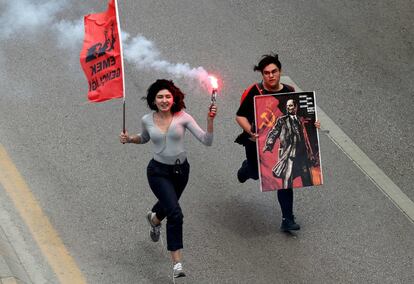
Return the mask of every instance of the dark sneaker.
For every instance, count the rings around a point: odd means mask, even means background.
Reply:
[[[150,226],[150,232],[149,230],[151,240],[154,242],[158,242],[160,237],[160,234],[161,224],[157,225],[153,224],[152,220],[155,214],[156,213],[154,213],[150,211],[147,214],[146,218]]]
[[[184,272],[182,265],[179,261],[178,263],[174,264],[173,267],[173,278],[185,277],[187,275]]]
[[[240,168],[237,173],[237,177],[239,182],[242,183],[247,182],[245,181],[249,178],[247,172],[248,174],[248,167],[247,160],[244,160],[241,167]]]
[[[283,218],[282,221],[280,229],[285,232],[289,231],[300,230],[300,226],[294,221],[294,217],[290,218]]]

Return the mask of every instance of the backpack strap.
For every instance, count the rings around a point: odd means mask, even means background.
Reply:
[[[255,84],[257,89],[258,90],[260,95],[263,95],[263,84],[261,83],[258,84],[258,83]]]
[[[255,84],[253,84],[246,89],[243,93],[240,100],[240,105],[242,104],[244,100],[252,89],[255,87],[259,93],[260,94],[262,94],[262,92],[260,88],[256,82]]]

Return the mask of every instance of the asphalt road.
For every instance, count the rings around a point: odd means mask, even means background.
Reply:
[[[262,54],[273,51],[279,54],[284,72],[305,91],[316,91],[318,105],[410,199],[414,200],[413,174],[414,156],[414,116],[412,110],[414,94],[414,4],[407,0],[383,1],[189,1],[128,1],[119,2],[122,27],[132,37],[143,35],[159,52],[159,58],[174,64],[187,63],[192,67],[200,66],[219,75],[223,84],[218,100],[219,113],[216,120],[214,146],[206,148],[188,134],[187,145],[191,167],[190,181],[180,203],[184,213],[184,261],[189,283],[414,283],[414,225],[377,187],[323,132],[320,138],[325,185],[311,189],[298,189],[295,194],[295,214],[303,229],[294,235],[287,235],[278,231],[281,218],[275,193],[260,193],[258,184],[251,181],[239,185],[235,175],[243,157],[243,148],[232,142],[240,131],[234,120],[241,91],[260,77],[251,70]],[[79,64],[80,40],[70,29],[63,29],[67,41],[59,42],[55,24],[82,19],[82,15],[105,10],[106,4],[96,1],[62,1],[62,8],[35,17],[44,7],[31,10],[27,1],[20,9],[27,12],[8,28],[2,24],[0,47],[0,144],[4,146],[55,229],[89,283],[165,283],[169,280],[170,260],[162,245],[149,242],[144,215],[155,200],[147,185],[146,166],[151,157],[150,145],[121,145],[118,138],[122,125],[122,104],[119,99],[96,105],[86,103],[87,84]],[[210,97],[192,79],[175,77],[150,67],[142,68],[126,61],[127,128],[131,133],[140,131],[140,117],[148,111],[141,99],[149,85],[157,78],[172,78],[186,93],[187,111],[204,127]],[[4,191],[0,190],[1,206],[7,210],[26,243],[26,249],[38,265],[27,269],[35,283],[56,283],[56,278]],[[1,24],[14,15],[5,1],[0,1]],[[28,18],[36,18],[23,28],[17,24]]]

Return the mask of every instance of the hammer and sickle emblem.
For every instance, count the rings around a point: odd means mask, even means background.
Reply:
[[[260,117],[263,119],[262,123],[260,125],[259,129],[262,129],[264,127],[272,127],[274,124],[276,120],[276,118],[273,112],[269,111],[267,112],[263,112]],[[270,119],[269,117],[270,115]]]

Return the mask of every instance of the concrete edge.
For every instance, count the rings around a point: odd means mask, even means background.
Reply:
[[[32,283],[26,272],[22,263],[18,257],[15,251],[7,237],[2,227],[0,225],[0,284],[27,284]]]

